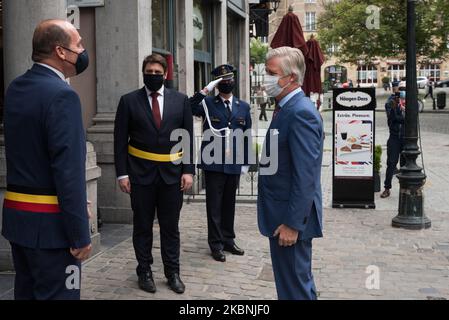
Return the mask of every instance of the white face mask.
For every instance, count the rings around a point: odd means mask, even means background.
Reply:
[[[287,88],[290,84],[289,82],[285,87],[280,87],[279,83],[278,83],[280,79],[281,79],[287,76],[281,77],[279,76],[265,75],[264,81],[264,85],[267,93],[268,95],[276,98],[277,97],[283,92],[285,88]]]

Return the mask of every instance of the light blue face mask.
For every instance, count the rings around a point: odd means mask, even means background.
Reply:
[[[402,99],[406,99],[406,91],[400,91],[400,98]]]

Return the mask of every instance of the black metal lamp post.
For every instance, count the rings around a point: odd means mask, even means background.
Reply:
[[[417,230],[430,228],[431,222],[429,218],[425,216],[423,206],[423,186],[425,182],[426,176],[422,171],[422,168],[417,165],[416,160],[420,153],[418,145],[418,111],[417,94],[416,63],[416,41],[415,26],[416,22],[415,7],[416,0],[407,0],[407,50],[406,73],[406,98],[404,151],[402,153],[406,161],[405,167],[401,167],[401,171],[398,175],[400,185],[399,206],[398,214],[392,221],[393,227]]]

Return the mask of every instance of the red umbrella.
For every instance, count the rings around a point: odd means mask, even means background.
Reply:
[[[307,56],[308,50],[299,19],[293,12],[293,8],[289,8],[289,12],[284,16],[280,25],[273,39],[271,44],[271,48],[276,48],[280,47],[287,46],[300,49],[303,52],[304,56]]]
[[[325,60],[319,44],[317,40],[312,35],[309,41],[307,41],[308,53],[306,57],[306,71],[303,86],[302,88],[307,96],[310,96],[310,93],[317,93],[321,94],[322,90],[321,75],[321,67]]]
[[[285,46],[296,48],[301,50],[305,58],[306,68],[306,72],[303,87],[304,92],[309,96],[311,92],[317,93],[321,93],[322,89],[320,72],[321,74],[321,67],[324,62],[324,56],[317,41],[313,37],[306,43],[301,25],[298,17],[293,12],[293,7],[289,6],[289,11],[284,17],[271,43],[271,47],[274,48]]]

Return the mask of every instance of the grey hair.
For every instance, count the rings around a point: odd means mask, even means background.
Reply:
[[[267,54],[266,61],[276,57],[280,57],[280,67],[285,75],[295,74],[297,77],[296,81],[299,85],[303,86],[304,77],[306,69],[305,60],[303,53],[299,49],[288,47],[280,47],[275,49],[271,49]]]

